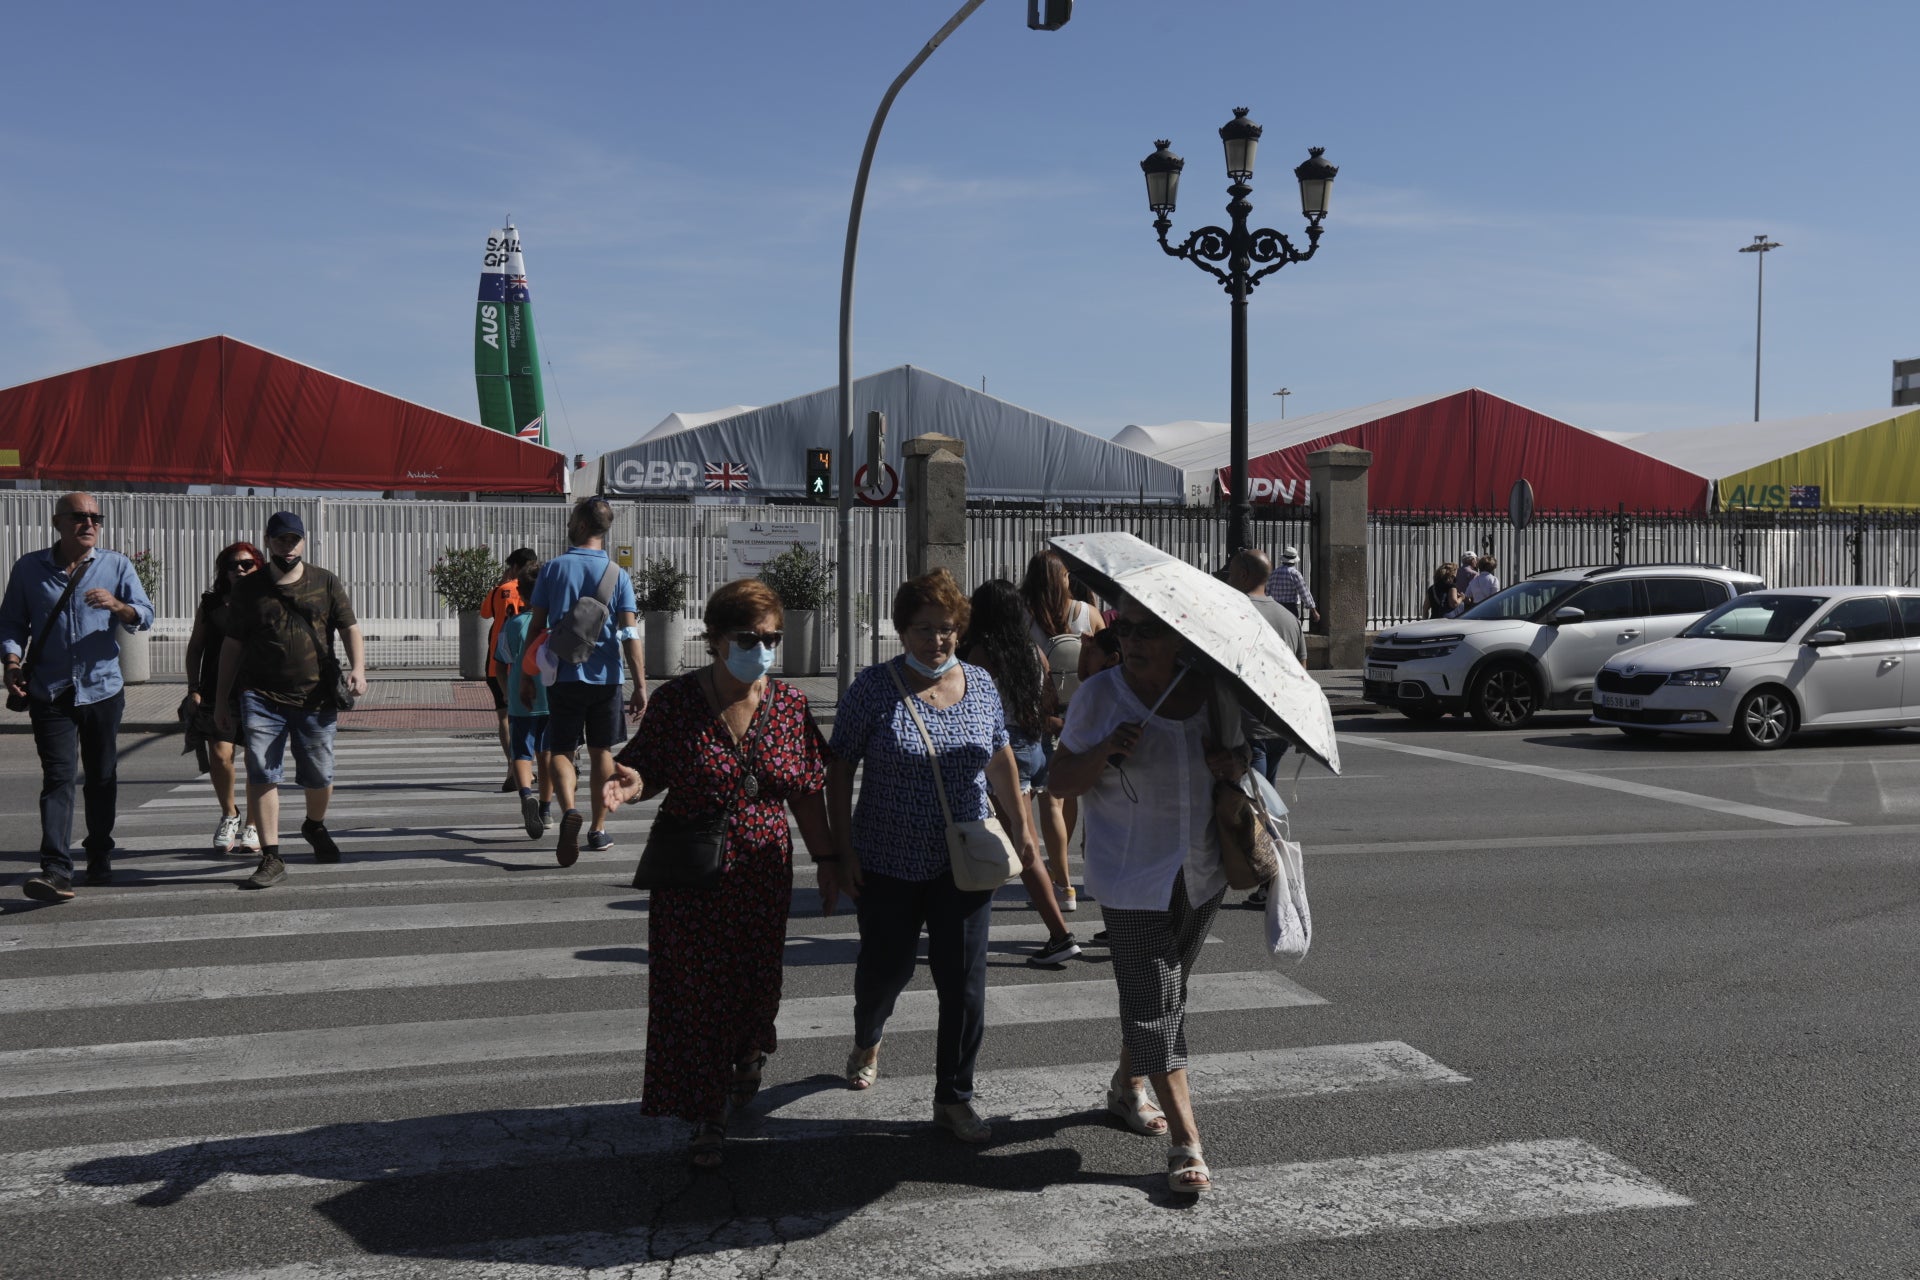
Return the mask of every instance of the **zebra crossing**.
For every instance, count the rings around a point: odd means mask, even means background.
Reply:
[[[1014,885],[995,904],[978,1109],[995,1123],[1000,1174],[974,1177],[976,1155],[933,1140],[927,1120],[935,997],[923,973],[890,1021],[881,1084],[864,1094],[838,1087],[838,1060],[849,1043],[855,932],[850,916],[821,917],[808,891],[797,887],[778,1052],[759,1098],[732,1121],[728,1170],[702,1184],[681,1162],[686,1126],[637,1114],[647,966],[645,898],[626,887],[647,811],[615,815],[616,848],[562,872],[514,820],[496,743],[480,737],[342,736],[333,825],[347,858],[322,868],[291,846],[289,880],[261,894],[235,888],[251,864],[204,848],[214,811],[204,780],[180,780],[123,813],[122,879],[63,908],[0,913],[0,1106],[0,1223],[42,1222],[10,1265],[26,1276],[68,1228],[105,1228],[99,1273],[183,1277],[489,1277],[845,1276],[848,1257],[885,1257],[888,1275],[985,1277],[1368,1235],[1687,1207],[1690,1201],[1573,1131],[1531,1138],[1286,1161],[1278,1145],[1250,1139],[1269,1159],[1212,1160],[1219,1186],[1197,1206],[1169,1198],[1154,1171],[1159,1145],[1100,1122],[1116,1008],[1111,977],[1097,959],[1043,971],[1024,963],[1045,932]],[[1203,1132],[1236,1151],[1234,1127],[1351,1097],[1439,1098],[1476,1088],[1470,1077],[1403,1040],[1287,1044],[1327,998],[1259,958],[1252,913],[1222,914],[1189,995],[1201,1050],[1225,1027],[1257,1030],[1268,1046],[1197,1053],[1191,1071]],[[1100,926],[1092,903],[1072,920],[1083,937]],[[267,1099],[301,1114],[281,1125]]]

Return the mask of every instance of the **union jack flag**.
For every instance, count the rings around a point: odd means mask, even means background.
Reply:
[[[544,420],[544,415],[536,418],[518,430],[517,438],[524,440],[538,441],[542,432]]]
[[[748,468],[744,465],[731,462],[705,463],[705,489],[728,491],[747,489],[750,483]]]

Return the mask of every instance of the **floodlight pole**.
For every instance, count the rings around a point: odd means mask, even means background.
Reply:
[[[1761,353],[1764,285],[1764,258],[1766,253],[1782,246],[1777,242],[1772,242],[1764,235],[1756,235],[1752,244],[1742,247],[1738,253],[1756,253],[1758,270],[1756,300],[1756,331],[1754,397],[1754,422],[1760,421],[1761,385]]]
[[[841,466],[836,468],[838,484],[836,526],[838,542],[836,604],[837,644],[837,686],[840,697],[845,697],[852,679],[854,661],[852,564],[849,554],[852,530],[854,429],[851,353],[852,304],[856,254],[865,193],[879,137],[890,108],[904,85],[941,45],[986,0],[967,0],[890,84],[874,116],[865,144],[853,192],[844,253],[839,316],[839,393]]]

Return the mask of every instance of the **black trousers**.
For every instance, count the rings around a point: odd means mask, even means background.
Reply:
[[[928,938],[928,960],[938,999],[935,1103],[970,1102],[974,1091],[974,1066],[984,1035],[987,956],[993,892],[958,890],[949,871],[937,877],[921,883],[866,871],[857,907],[861,945],[855,972],[855,1043],[863,1049],[879,1043],[898,996],[914,976],[923,925]]]
[[[71,853],[75,784],[79,768],[84,768],[85,846],[91,860],[107,858],[115,847],[113,838],[117,801],[117,736],[125,705],[124,690],[99,702],[76,706],[71,687],[52,701],[31,697],[29,711],[43,776],[39,802],[41,822],[41,870],[72,877],[73,863]]]

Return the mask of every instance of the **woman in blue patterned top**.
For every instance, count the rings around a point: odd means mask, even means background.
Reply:
[[[893,602],[892,619],[906,651],[901,659],[861,671],[836,710],[827,787],[831,822],[845,882],[823,865],[822,893],[843,887],[856,901],[861,946],[855,974],[855,1046],[847,1061],[848,1086],[864,1090],[876,1082],[878,1047],[896,999],[913,976],[923,927],[938,1003],[933,1122],[967,1143],[986,1142],[991,1132],[972,1107],[974,1065],[983,1038],[991,891],[961,891],[953,881],[931,763],[916,723],[895,685],[895,673],[913,698],[932,738],[954,822],[988,818],[990,789],[1011,821],[1009,833],[1025,865],[1036,865],[1038,852],[994,681],[983,668],[959,662],[955,651],[969,620],[969,603],[947,570],[941,569],[901,585]],[[857,810],[851,802],[855,770],[866,765]]]

